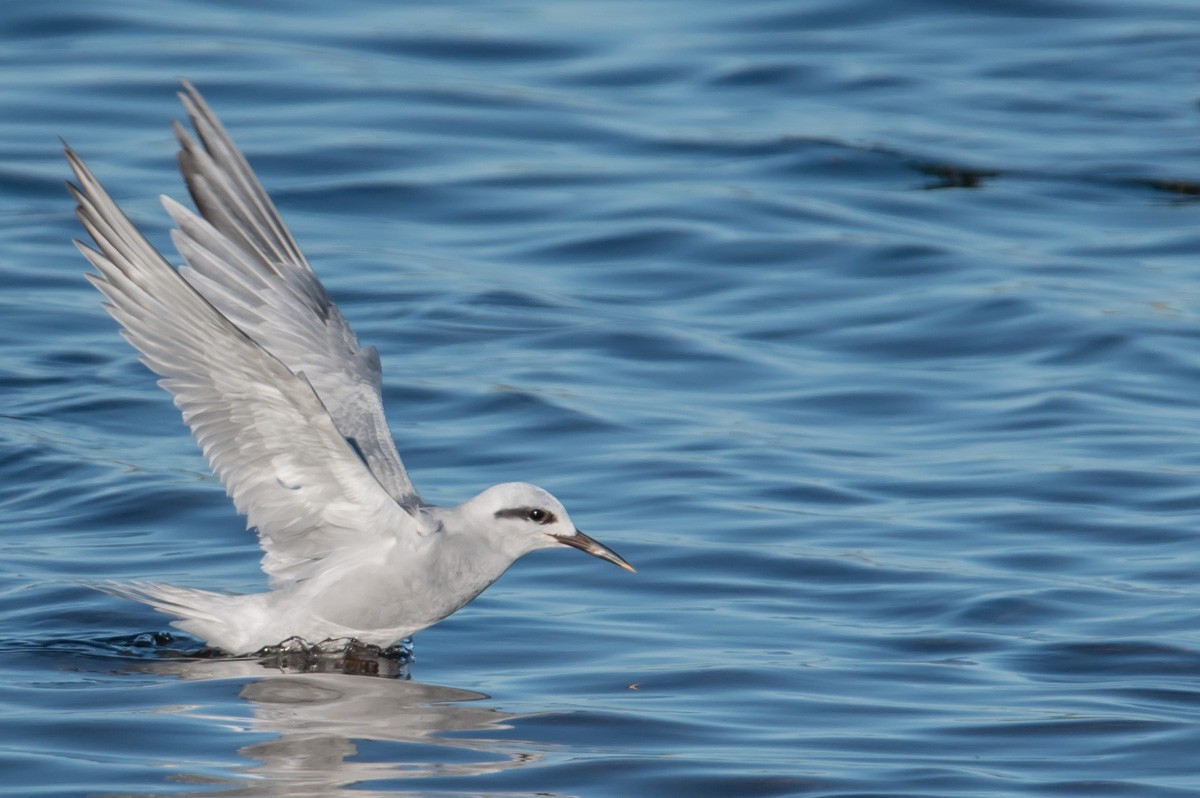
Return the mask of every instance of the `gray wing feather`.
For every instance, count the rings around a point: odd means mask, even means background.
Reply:
[[[392,499],[344,438],[309,382],[259,346],[189,284],[136,229],[78,157],[68,147],[66,155],[80,186],[68,185],[78,204],[77,215],[99,249],[75,242],[99,273],[87,277],[107,297],[106,310],[121,324],[123,336],[141,352],[141,360],[162,379],[212,467],[239,510],[257,530],[264,550],[263,567],[275,588],[311,576],[333,559],[363,557],[363,549],[378,550],[381,540],[412,546],[423,531],[418,521]]]
[[[360,347],[354,333],[313,272],[251,168],[199,93],[186,81],[180,97],[200,139],[200,147],[179,124],[174,127],[180,144],[179,165],[200,215],[165,197],[162,202],[178,227],[171,237],[188,265],[179,272],[225,316],[295,373],[303,373],[327,408],[337,429],[351,441],[392,498],[412,509],[422,503],[403,466],[386,422],[381,399],[381,372],[377,350]]]

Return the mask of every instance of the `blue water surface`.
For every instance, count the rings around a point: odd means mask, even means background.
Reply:
[[[1193,0],[972,2],[863,0],[239,3],[65,0],[0,6],[0,791],[7,795],[325,795],[784,796],[1200,796],[1200,9]],[[419,635],[408,679],[281,672],[249,660],[175,658],[145,635],[167,629],[163,615],[85,588],[83,580],[145,578],[237,592],[263,589],[257,548],[178,418],[83,279],[58,137],[71,141],[155,242],[171,251],[159,193],[183,197],[170,129],[179,75],[201,88],[247,154],[360,339],[382,351],[386,410],[405,461],[427,500],[453,504],[494,482],[521,478],[552,489],[582,527],[638,565],[636,576],[567,550],[531,555],[465,610]]]

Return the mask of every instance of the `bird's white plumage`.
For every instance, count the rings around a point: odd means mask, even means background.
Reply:
[[[178,126],[180,166],[200,215],[164,197],[164,205],[179,227],[172,236],[188,265],[176,271],[138,231],[74,152],[65,151],[79,184],[71,187],[79,218],[97,248],[75,242],[99,274],[87,276],[108,299],[106,307],[147,366],[158,374],[237,508],[258,532],[271,592],[241,596],[149,583],[102,586],[113,593],[143,601],[180,618],[175,624],[230,652],[247,652],[290,638],[354,637],[383,646],[439,621],[469,602],[521,556],[539,548],[567,544],[632,570],[618,555],[575,529],[561,504],[542,489],[523,483],[503,483],[454,508],[437,508],[422,503],[399,458],[383,416],[379,359],[373,348],[363,348],[309,266],[251,169],[196,90],[186,83],[181,98],[197,130],[202,147]]]

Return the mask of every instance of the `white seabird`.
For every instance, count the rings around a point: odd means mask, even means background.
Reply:
[[[363,348],[307,262],[251,168],[199,93],[185,81],[180,96],[202,146],[178,123],[179,165],[199,214],[164,196],[161,201],[177,226],[171,236],[187,265],[176,270],[140,233],[70,147],[64,149],[79,185],[67,184],[78,205],[76,214],[97,247],[74,242],[99,273],[86,276],[108,298],[105,307],[174,400],[213,470],[261,542],[269,592],[235,595],[154,583],[105,584],[101,589],[143,602],[178,619],[172,624],[229,653],[250,653],[295,636],[311,642],[343,637],[385,647],[445,618],[471,601],[526,553],[567,544],[633,572],[621,556],[576,529],[562,504],[547,491],[521,481],[496,485],[454,508],[424,504],[404,469],[383,414],[379,355],[373,347]]]

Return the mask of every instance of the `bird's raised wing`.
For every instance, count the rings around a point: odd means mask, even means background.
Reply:
[[[388,493],[400,504],[414,509],[421,502],[403,466],[386,423],[381,398],[381,370],[377,351],[372,347],[360,348],[356,336],[313,272],[251,168],[205,101],[187,81],[179,96],[203,146],[199,146],[179,124],[174,127],[181,146],[179,165],[200,216],[165,197],[163,203],[179,228],[173,232],[173,241],[189,266],[180,273],[226,317],[291,370],[306,377],[329,412],[337,429],[355,446]]]
[[[339,431],[310,383],[252,340],[180,276],[132,224],[74,152],[67,148],[66,155],[80,185],[67,184],[78,203],[77,215],[99,250],[75,243],[100,274],[87,277],[109,300],[104,307],[121,324],[124,337],[141,352],[141,361],[161,377],[211,465],[249,525],[257,528],[264,551],[263,566],[274,588],[309,577],[334,560],[359,556],[386,540],[413,546],[422,529],[418,520],[392,499]]]

